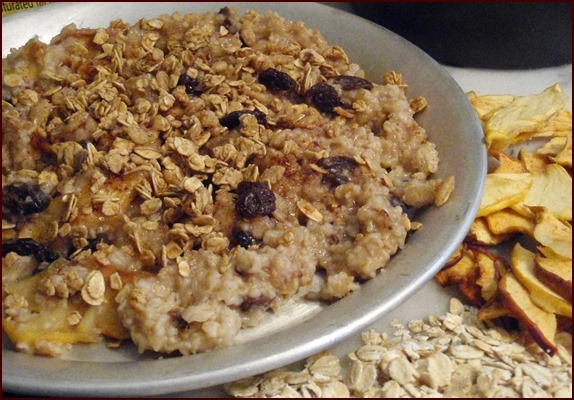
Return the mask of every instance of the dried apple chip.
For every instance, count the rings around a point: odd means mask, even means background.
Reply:
[[[543,173],[533,175],[532,184],[524,198],[511,206],[514,210],[523,215],[528,216],[534,216],[530,207],[544,207],[550,212],[558,218],[564,220],[572,220],[572,178],[562,166],[555,164],[550,164]]]
[[[493,299],[497,295],[499,280],[501,275],[499,268],[496,263],[499,262],[494,254],[491,253],[484,249],[476,249],[474,252],[476,263],[479,270],[479,276],[475,283],[481,288],[481,296],[487,302]]]
[[[500,153],[498,156],[499,165],[492,173],[522,173],[529,172],[525,168],[524,164],[520,160],[505,153]]]
[[[537,130],[533,137],[557,137],[566,136],[572,133],[572,112],[567,109],[563,109],[557,113],[542,127]]]
[[[565,97],[559,85],[554,85],[538,95],[521,97],[505,96],[477,96],[473,91],[467,95],[483,124],[485,138],[492,161],[496,158],[499,164],[491,163],[482,202],[465,240],[466,249],[450,261],[451,272],[442,271],[442,284],[456,284],[468,300],[476,306],[479,293],[483,302],[478,311],[477,318],[482,321],[510,317],[518,318],[541,348],[551,355],[557,351],[553,341],[561,320],[571,327],[572,301],[572,233],[571,229],[572,187],[571,172],[564,169],[572,167],[572,114],[566,107]],[[517,240],[534,238],[539,244],[536,255],[510,239],[518,233]],[[488,250],[485,244],[505,253],[514,245],[510,258],[510,269],[506,259]]]
[[[549,157],[552,161],[564,167],[572,168],[572,134],[566,136],[566,142],[563,148],[557,155]]]
[[[463,256],[454,255],[458,261],[455,263],[450,263],[435,275],[435,278],[440,285],[444,287],[452,285],[456,285],[460,291],[469,302],[474,305],[479,306],[485,302],[481,296],[481,287],[476,284],[479,274],[475,259],[474,254],[466,245],[461,250]]]
[[[566,259],[559,257],[544,257],[538,253],[535,257],[535,275],[546,285],[571,303],[572,303],[572,260]]]
[[[501,299],[504,307],[513,313],[529,332],[532,337],[546,353],[551,356],[555,354],[557,349],[554,343],[554,338],[557,331],[557,320],[556,315],[541,308],[533,303],[529,293],[523,285],[511,274],[507,273],[502,278],[500,284],[500,289]]]
[[[563,150],[566,145],[567,141],[567,135],[562,137],[554,137],[549,140],[536,150],[535,154],[539,155],[550,156],[555,156]]]
[[[511,95],[489,95],[477,96],[475,92],[469,92],[467,95],[477,115],[480,119],[487,118],[493,112],[509,105],[513,101],[515,97]]]
[[[474,220],[470,228],[465,241],[476,244],[484,245],[489,246],[497,245],[504,242],[510,238],[513,234],[507,234],[497,235],[491,232],[487,224],[485,217],[479,217]]]
[[[571,225],[558,219],[550,212],[545,210],[536,214],[536,225],[533,232],[534,239],[544,246],[551,249],[556,254],[560,256],[572,260],[572,229]]]
[[[525,139],[534,134],[537,129],[541,128],[544,124],[558,113],[564,109],[567,103],[567,97],[559,84],[555,84],[540,93],[528,96],[516,97],[510,104],[495,111],[485,124],[485,140],[488,148],[495,153],[503,151],[513,144]],[[519,139],[516,138],[523,134]]]
[[[520,282],[527,288],[533,303],[546,311],[571,318],[572,316],[572,305],[538,279],[535,274],[535,254],[521,246],[520,244],[516,244],[512,251],[510,265],[513,273]]]
[[[495,319],[502,317],[511,317],[515,315],[512,312],[504,306],[500,298],[496,298],[491,301],[487,303],[478,310],[477,314],[477,318],[479,321],[483,321]]]
[[[525,171],[530,173],[535,174],[543,173],[546,169],[547,165],[549,164],[547,156],[541,154],[537,154],[525,151],[524,149],[521,149],[519,153],[519,158],[524,167]]]
[[[509,208],[508,208],[490,214],[484,217],[489,230],[493,235],[504,235],[520,233],[526,234],[532,237],[536,223],[533,220],[520,214]]]
[[[477,215],[477,217],[485,216],[493,212],[498,211],[511,206],[523,200],[529,191],[532,184],[532,175],[529,173],[493,173],[486,176],[485,189]]]

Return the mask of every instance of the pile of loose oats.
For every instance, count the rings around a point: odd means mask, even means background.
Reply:
[[[393,321],[394,332],[392,336],[371,330],[361,333],[363,345],[349,354],[347,359],[342,360],[326,351],[307,359],[303,369],[296,371],[280,369],[262,375],[233,382],[225,386],[226,392],[235,397],[475,397],[565,397],[572,398],[572,359],[571,334],[562,333],[556,336],[558,351],[554,357],[550,357],[520,332],[511,333],[499,328],[476,321],[476,309],[465,307],[459,300],[452,298],[450,304],[450,311],[444,316],[429,316],[428,321],[416,320],[410,321],[406,327]]]

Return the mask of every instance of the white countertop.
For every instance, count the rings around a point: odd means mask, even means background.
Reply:
[[[474,91],[477,95],[494,94],[528,95],[538,93],[556,83],[560,83],[569,98],[569,109],[572,110],[572,64],[558,67],[530,70],[505,71],[472,69],[444,66],[465,92]],[[362,330],[373,330],[391,332],[390,322],[396,319],[404,324],[413,319],[424,319],[431,314],[441,315],[448,310],[448,301],[453,293],[446,289],[440,287],[435,281],[431,281],[420,289],[415,295],[392,312]],[[160,397],[186,397],[191,398],[204,397],[230,397],[224,392],[222,385],[209,388],[179,393]],[[360,345],[360,334],[358,333],[328,350],[341,358]]]

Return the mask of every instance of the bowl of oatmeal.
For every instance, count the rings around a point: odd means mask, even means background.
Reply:
[[[270,3],[125,3],[113,4],[56,4],[3,20],[3,57],[3,382],[7,390],[48,395],[153,395],[211,386],[284,365],[326,348],[397,307],[433,276],[463,239],[478,206],[487,164],[480,126],[464,93],[435,61],[402,38],[364,20],[318,4],[302,4],[296,8]]]

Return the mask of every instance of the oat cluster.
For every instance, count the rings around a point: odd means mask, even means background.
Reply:
[[[570,334],[562,333],[556,337],[558,352],[551,358],[524,334],[519,332],[511,333],[503,329],[477,321],[475,308],[465,307],[458,299],[451,299],[449,312],[442,316],[429,316],[427,321],[419,320],[409,321],[406,327],[393,321],[393,335],[372,330],[361,333],[363,345],[341,359],[327,352],[321,353],[307,359],[304,368],[297,370],[279,369],[262,375],[233,382],[225,386],[226,392],[235,397],[270,398],[350,397],[399,398],[443,397],[451,398],[572,398],[572,343]]]

